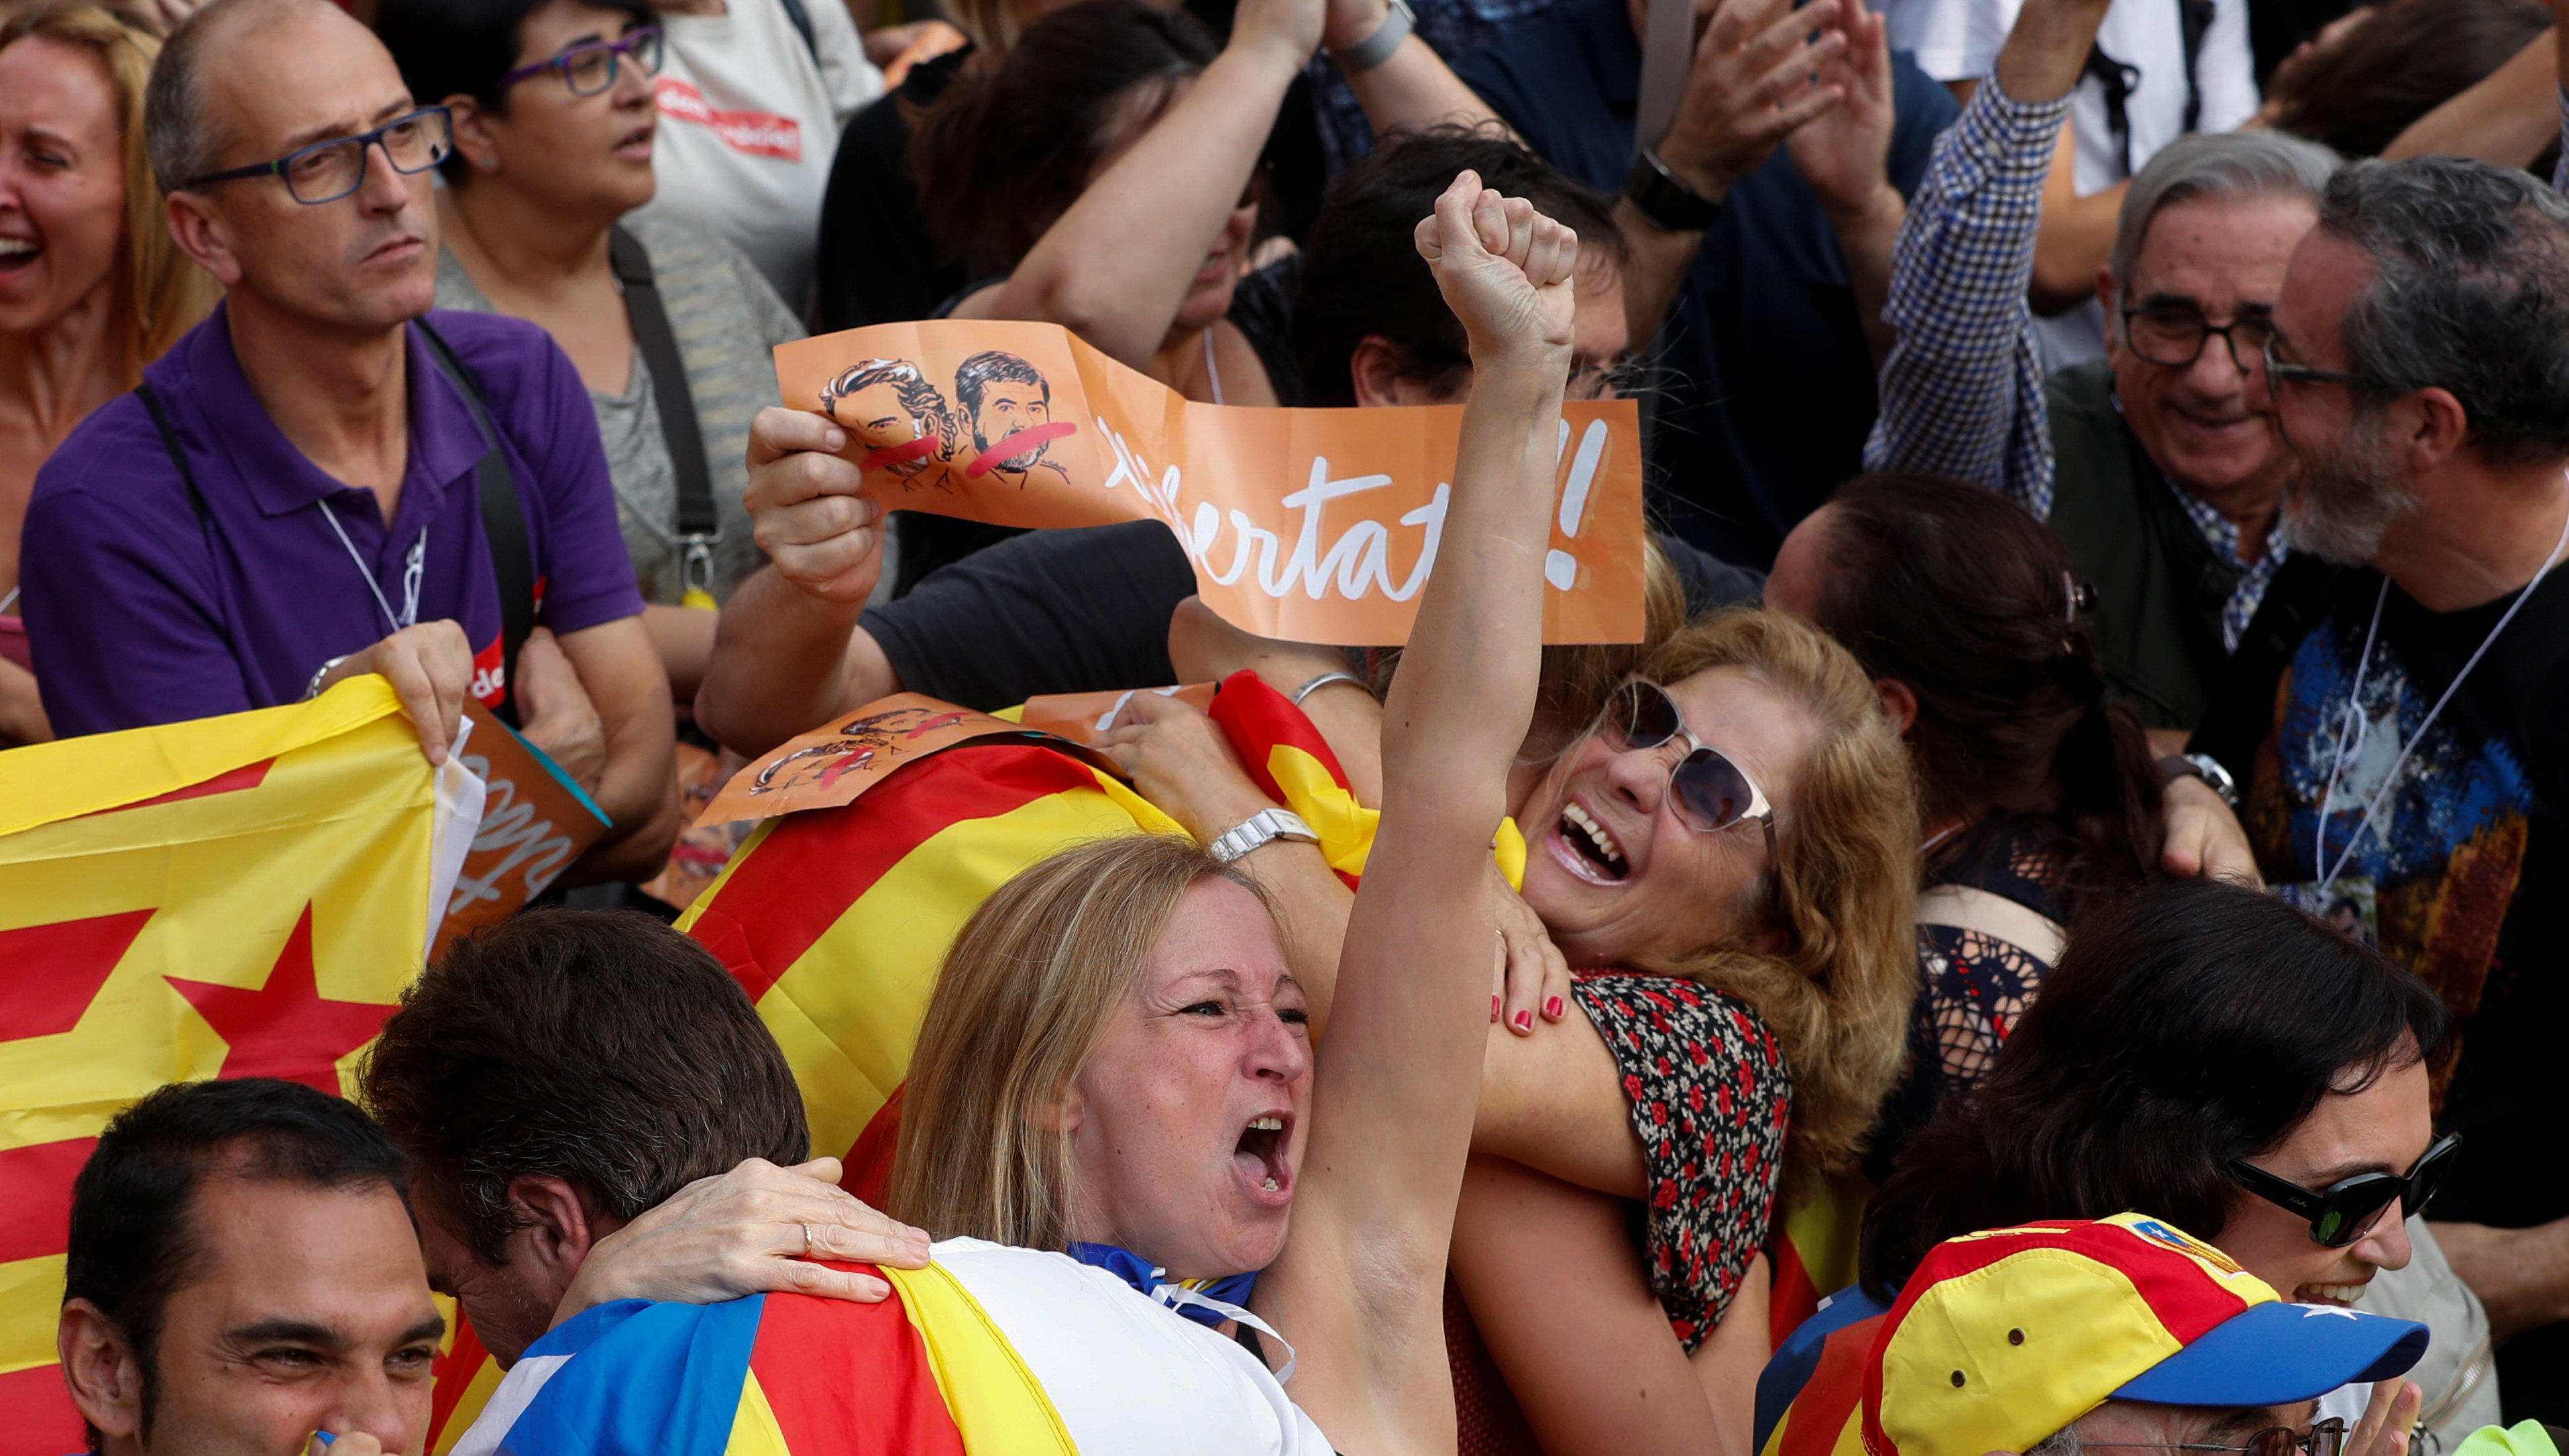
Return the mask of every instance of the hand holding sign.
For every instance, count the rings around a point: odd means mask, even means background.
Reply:
[[[853,608],[880,569],[875,504],[1003,526],[1056,529],[1153,518],[1166,525],[1192,562],[1202,598],[1232,624],[1266,637],[1355,645],[1404,642],[1443,528],[1462,412],[1454,407],[1319,410],[1230,407],[1190,401],[1049,323],[941,320],[878,326],[789,343],[776,349],[781,397],[814,413],[766,412],[755,427],[749,504],[778,571],[809,595]],[[1561,509],[1546,567],[1546,638],[1558,642],[1635,641],[1641,636],[1643,559],[1638,412],[1628,400],[1571,404],[1565,429],[1547,427]],[[1479,256],[1507,273],[1475,278],[1467,306],[1495,341],[1513,332],[1506,308],[1533,326],[1490,358],[1528,363],[1539,352],[1566,375],[1575,233],[1493,200],[1492,237]]]
[[[745,497],[758,544],[785,578],[814,595],[850,606],[865,601],[882,570],[881,507],[863,495],[864,475],[858,464],[834,453],[848,448],[848,434],[825,415],[772,407],[762,410],[753,422],[748,450],[749,476]]]

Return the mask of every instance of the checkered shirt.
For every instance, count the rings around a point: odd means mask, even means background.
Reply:
[[[2239,528],[2209,504],[2171,482],[2166,482],[2169,491],[2221,560],[2239,569],[2242,573],[2222,611],[2222,630],[2226,652],[2234,652],[2288,551],[2281,542],[2270,533],[2265,553],[2253,562],[2241,559]]]
[[[1887,319],[1899,332],[1881,379],[1882,410],[1864,455],[1868,469],[1934,472],[1990,486],[2047,520],[2053,499],[2055,465],[2043,393],[2044,376],[2027,298],[2043,182],[2069,100],[2024,105],[2006,97],[1995,75],[1984,81],[1956,124],[1941,137],[1896,242]],[[2276,540],[2255,562],[2241,559],[2238,528],[2210,505],[2169,481],[2166,486],[2219,558],[2242,571],[2221,616],[2225,650],[2234,650],[2287,553]],[[2569,93],[2563,93],[2564,129],[2569,131]]]
[[[1881,374],[1881,411],[1863,457],[1868,469],[1941,473],[1992,487],[2047,518],[2052,498],[2054,459],[2042,394],[2044,376],[2027,300],[2042,187],[2070,98],[2026,105],[2008,98],[1994,74],[1982,83],[1958,120],[1939,138],[1895,243],[1886,318],[1898,336]]]

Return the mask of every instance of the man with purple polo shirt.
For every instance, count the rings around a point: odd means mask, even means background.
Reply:
[[[541,327],[505,316],[429,312],[438,250],[430,174],[452,143],[443,108],[419,109],[375,36],[325,0],[215,0],[176,31],[157,62],[147,96],[147,139],[177,244],[225,285],[225,303],[145,372],[144,388],[93,413],[41,469],[26,518],[22,549],[23,608],[50,718],[64,736],[172,722],[302,700],[351,675],[379,671],[395,687],[432,763],[444,759],[466,697],[505,712],[588,788],[615,828],[572,871],[580,882],[646,876],[663,861],[678,824],[671,707],[623,545],[593,414],[576,371]],[[497,474],[500,501],[514,491],[523,531],[487,531],[481,505]],[[519,648],[504,664],[504,595],[514,576]]]

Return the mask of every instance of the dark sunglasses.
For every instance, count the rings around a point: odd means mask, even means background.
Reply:
[[[2234,1160],[2228,1169],[2234,1180],[2253,1194],[2309,1220],[2313,1242],[2328,1248],[2344,1248],[2364,1238],[2395,1200],[2408,1215],[2423,1211],[2449,1169],[2460,1139],[2455,1133],[2438,1138],[2404,1176],[2382,1173],[2361,1173],[2315,1193],[2242,1160]]]
[[[1762,826],[1770,859],[1774,849],[1774,810],[1760,788],[1729,757],[1702,742],[1688,730],[1674,701],[1656,684],[1637,679],[1622,685],[1610,701],[1600,731],[1622,751],[1654,749],[1682,737],[1691,749],[1669,770],[1669,801],[1680,821],[1702,834],[1718,833],[1748,819]]]
[[[2123,1443],[2080,1441],[2081,1448],[2142,1449],[2177,1451],[2242,1453],[2251,1456],[2340,1456],[2345,1441],[2346,1425],[2342,1419],[2332,1418],[2317,1422],[2307,1434],[2290,1427],[2272,1427],[2253,1434],[2242,1446],[2213,1443]]]

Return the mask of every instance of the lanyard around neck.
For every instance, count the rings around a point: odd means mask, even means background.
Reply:
[[[368,565],[325,501],[315,501],[315,505],[331,528],[377,604],[392,632],[403,630],[416,624],[424,569],[424,558],[427,531],[424,527],[406,554],[403,578],[404,600],[402,610],[396,614]]]
[[[2465,679],[2516,614],[2532,596],[2569,544],[2569,518],[2564,518],[2561,534],[2542,564],[2474,650],[2400,748],[2334,865],[2326,859],[2328,816],[2347,762],[2363,746],[2365,724],[2361,696],[2391,582],[2385,575],[2340,725],[2329,782],[2316,816],[2313,869],[2320,874],[2319,889],[2323,896],[2337,880],[2369,827],[2382,837],[2374,819],[2398,780],[2399,772]]]

